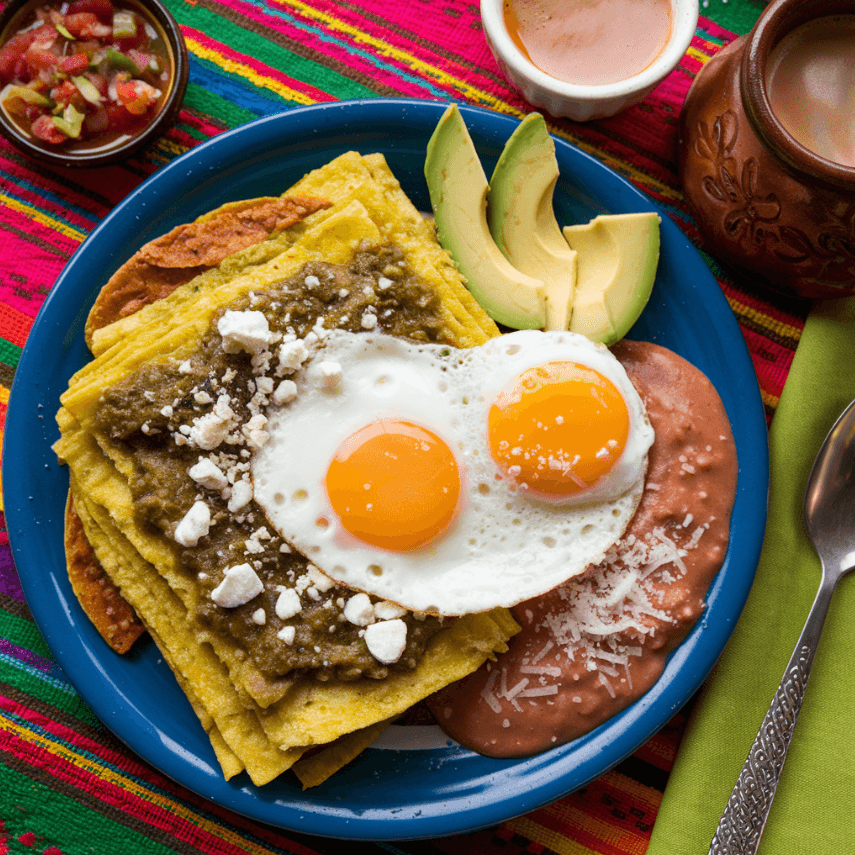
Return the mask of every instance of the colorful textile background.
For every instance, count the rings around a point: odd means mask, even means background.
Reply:
[[[166,162],[223,130],[300,105],[345,99],[397,96],[460,101],[520,117],[531,110],[504,81],[484,41],[476,0],[412,0],[405,2],[308,0],[165,0],[184,31],[192,61],[185,104],[174,127],[143,155],[122,165],[84,173],[49,169],[34,163],[4,142],[0,143],[0,426],[3,420],[16,367],[35,316],[68,258],[98,223],[130,191]],[[3,530],[0,541],[0,852],[52,855],[118,852],[141,853],[337,853],[344,844],[261,828],[178,787],[132,755],[91,714],[53,660],[27,610]],[[419,843],[371,845],[378,851],[409,853],[559,853],[563,855],[642,855],[679,741],[683,719],[679,716],[633,756],[589,786],[545,808],[478,834]],[[696,241],[700,240],[684,208],[675,168],[676,123],[688,86],[703,63],[738,32],[747,32],[763,5],[753,0],[704,0],[696,36],[680,67],[641,104],[612,119],[586,125],[550,120],[550,130],[600,159],[642,189]],[[803,324],[808,306],[756,293],[749,283],[727,276],[707,257],[742,327],[754,362],[769,418],[774,412]]]

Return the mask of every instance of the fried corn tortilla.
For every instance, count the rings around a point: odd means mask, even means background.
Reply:
[[[84,332],[87,344],[91,344],[93,333],[119,318],[131,315],[144,306],[157,301],[233,254],[267,240],[270,234],[290,228],[312,213],[330,205],[326,200],[286,196],[252,200],[223,207],[191,224],[178,226],[165,235],[145,245],[113,275],[101,291],[88,317]]]
[[[145,365],[179,362],[192,356],[216,314],[237,299],[295,275],[310,261],[344,265],[361,248],[393,242],[402,249],[410,268],[440,296],[443,338],[460,346],[473,346],[499,333],[494,324],[470,296],[448,255],[438,245],[431,227],[408,200],[380,155],[347,154],[305,177],[287,192],[302,214],[274,200],[230,205],[200,219],[201,230],[179,228],[130,263],[132,288],[119,276],[108,283],[87,324],[87,337],[95,358],[72,378],[57,417],[62,435],[54,450],[70,468],[70,496],[80,526],[96,560],[155,640],[201,721],[227,778],[245,769],[255,784],[266,783],[294,764],[309,749],[314,749],[295,770],[305,786],[315,786],[359,753],[389,721],[437,689],[464,676],[501,651],[518,627],[506,609],[460,618],[431,638],[415,670],[393,672],[383,680],[325,681],[293,673],[279,677],[262,672],[234,639],[201,624],[195,613],[201,591],[182,568],[180,548],[164,534],[138,523],[129,481],[133,465],[126,447],[95,429],[94,413],[103,393]],[[196,239],[220,224],[238,221],[238,237],[224,239],[210,254]],[[139,290],[139,271],[144,263],[153,271],[153,300]],[[170,286],[176,270],[196,274],[175,288]],[[243,246],[244,225],[260,242]],[[83,551],[70,550],[69,559],[87,560]]]

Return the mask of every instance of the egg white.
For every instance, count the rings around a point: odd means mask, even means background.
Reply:
[[[653,432],[641,400],[618,361],[605,349],[574,333],[515,332],[492,340],[479,347],[461,350],[441,345],[416,345],[382,334],[354,334],[334,330],[294,379],[299,393],[293,403],[267,411],[269,440],[252,458],[254,496],[275,529],[325,573],[345,586],[372,594],[418,612],[457,616],[515,604],[547,591],[600,561],[626,528],[640,500]],[[592,367],[611,380],[622,393],[630,414],[630,433],[623,453],[609,475],[570,502],[540,501],[502,478],[487,446],[487,410],[499,391],[527,368],[555,360],[577,361]],[[359,429],[383,417],[401,419],[421,425],[444,439],[456,456],[462,476],[461,498],[455,522],[432,542],[420,548],[402,552],[381,549],[361,541],[345,530],[329,504],[324,484],[327,468],[341,443]],[[324,382],[320,362],[340,364],[342,380],[331,388]]]

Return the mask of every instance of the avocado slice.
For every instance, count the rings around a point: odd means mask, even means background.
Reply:
[[[588,223],[563,227],[563,234],[571,248],[578,252],[576,290],[569,329],[608,346],[623,338],[641,314],[650,296],[655,278],[660,248],[659,215],[653,212],[627,214],[599,215]]]
[[[554,189],[559,173],[554,144],[541,114],[533,113],[525,117],[506,144],[490,180],[488,199],[488,221],[492,236],[506,258],[521,272],[543,281],[546,289],[546,330],[568,330],[570,323],[577,273],[577,255],[564,238],[554,214],[552,202]]]
[[[495,321],[516,329],[541,329],[546,323],[546,300],[544,283],[516,269],[501,252],[491,236],[486,217],[487,179],[470,136],[457,106],[452,104],[444,112],[428,143],[424,170],[434,215],[439,241],[455,261],[473,296]]]

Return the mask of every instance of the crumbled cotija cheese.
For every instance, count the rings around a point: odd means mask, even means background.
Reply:
[[[250,564],[245,563],[227,568],[222,582],[211,592],[211,599],[218,605],[224,608],[235,608],[248,602],[263,591],[263,584]]]
[[[199,540],[209,532],[211,523],[210,509],[203,501],[196,501],[178,524],[174,533],[174,538],[176,542],[185,547],[197,546]]]

